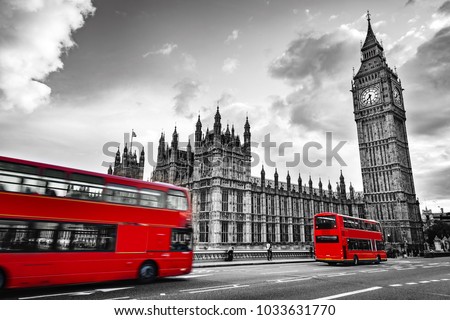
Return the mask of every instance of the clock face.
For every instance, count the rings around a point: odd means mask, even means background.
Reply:
[[[367,88],[361,93],[361,97],[360,104],[364,107],[373,105],[379,102],[380,100],[380,93],[379,86],[375,85]]]
[[[401,103],[401,96],[400,91],[396,86],[393,91],[393,95],[394,103],[398,105],[402,104]]]

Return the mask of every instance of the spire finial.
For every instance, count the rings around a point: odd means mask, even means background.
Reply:
[[[366,16],[368,21],[370,22],[371,18],[370,17],[371,15],[368,9],[367,12]]]

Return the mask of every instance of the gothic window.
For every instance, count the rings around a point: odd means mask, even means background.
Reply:
[[[244,223],[242,222],[237,222],[236,225],[236,239],[237,243],[243,243],[244,241]]]
[[[300,219],[296,218],[294,218],[293,221],[294,222],[293,227],[293,241],[295,242],[299,242],[301,241],[300,228]]]
[[[228,243],[228,230],[229,222],[227,221],[221,221],[221,242],[224,243]]]
[[[267,238],[267,242],[275,242],[275,224],[271,223],[267,223],[266,226],[267,232],[266,230]]]
[[[207,209],[207,192],[206,190],[202,190],[200,194],[200,211],[206,211]]]
[[[229,193],[227,189],[223,189],[222,192],[222,211],[228,211],[228,195]]]
[[[284,221],[283,222],[280,226],[281,236],[281,242],[288,242],[289,238],[288,233],[289,226],[283,218]]]
[[[242,213],[243,211],[243,192],[239,190],[237,192],[237,211],[238,213]]]
[[[252,242],[254,242],[261,243],[262,241],[262,235],[261,237],[262,231],[262,227],[261,223],[258,222],[254,222],[252,226],[253,227],[252,234]]]
[[[270,211],[271,215],[275,215],[275,205],[274,196],[271,196],[270,199]]]
[[[199,224],[199,242],[208,242],[209,238],[209,222],[207,221],[200,221]]]
[[[256,194],[256,213],[259,214],[261,213],[261,194]]]
[[[312,242],[312,231],[311,233],[312,228],[311,225],[305,225],[305,241],[308,242]]]

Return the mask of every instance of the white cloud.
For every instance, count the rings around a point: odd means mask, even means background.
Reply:
[[[436,13],[432,15],[432,20],[429,26],[432,30],[436,31],[446,27],[450,26],[450,15],[444,15],[440,13]]]
[[[183,65],[183,69],[187,71],[195,71],[197,66],[197,62],[195,58],[191,55],[187,53],[182,53]]]
[[[172,87],[177,91],[177,95],[173,98],[175,101],[174,109],[176,113],[184,116],[187,118],[193,117],[193,113],[191,109],[191,102],[195,100],[201,92],[201,83],[195,79],[185,78],[178,82]]]
[[[239,61],[236,59],[232,58],[228,58],[226,59],[225,59],[222,67],[222,71],[228,74],[231,74],[235,72],[239,65]]]
[[[155,55],[159,54],[164,55],[170,55],[178,46],[177,44],[171,43],[165,43],[161,48],[155,51],[150,51],[144,54],[143,57],[144,58],[145,58],[150,55]]]
[[[235,29],[235,31],[234,29],[230,35],[229,34],[226,40],[225,41],[226,44],[229,44],[234,41],[238,39],[239,35],[239,30]]]
[[[7,109],[17,108],[29,112],[50,101],[51,88],[42,82],[51,73],[63,68],[63,64],[60,58],[61,54],[75,45],[71,37],[72,33],[83,26],[87,16],[94,13],[95,9],[90,0],[45,0],[23,1],[5,0],[0,3],[0,38],[2,42],[0,49],[0,109]]]

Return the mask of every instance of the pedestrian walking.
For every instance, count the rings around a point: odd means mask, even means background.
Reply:
[[[227,254],[226,261],[232,261],[233,259],[234,247],[232,246],[230,246],[227,251]]]
[[[267,252],[267,260],[270,261],[272,260],[273,254],[272,249],[272,245],[269,241],[266,246]]]

